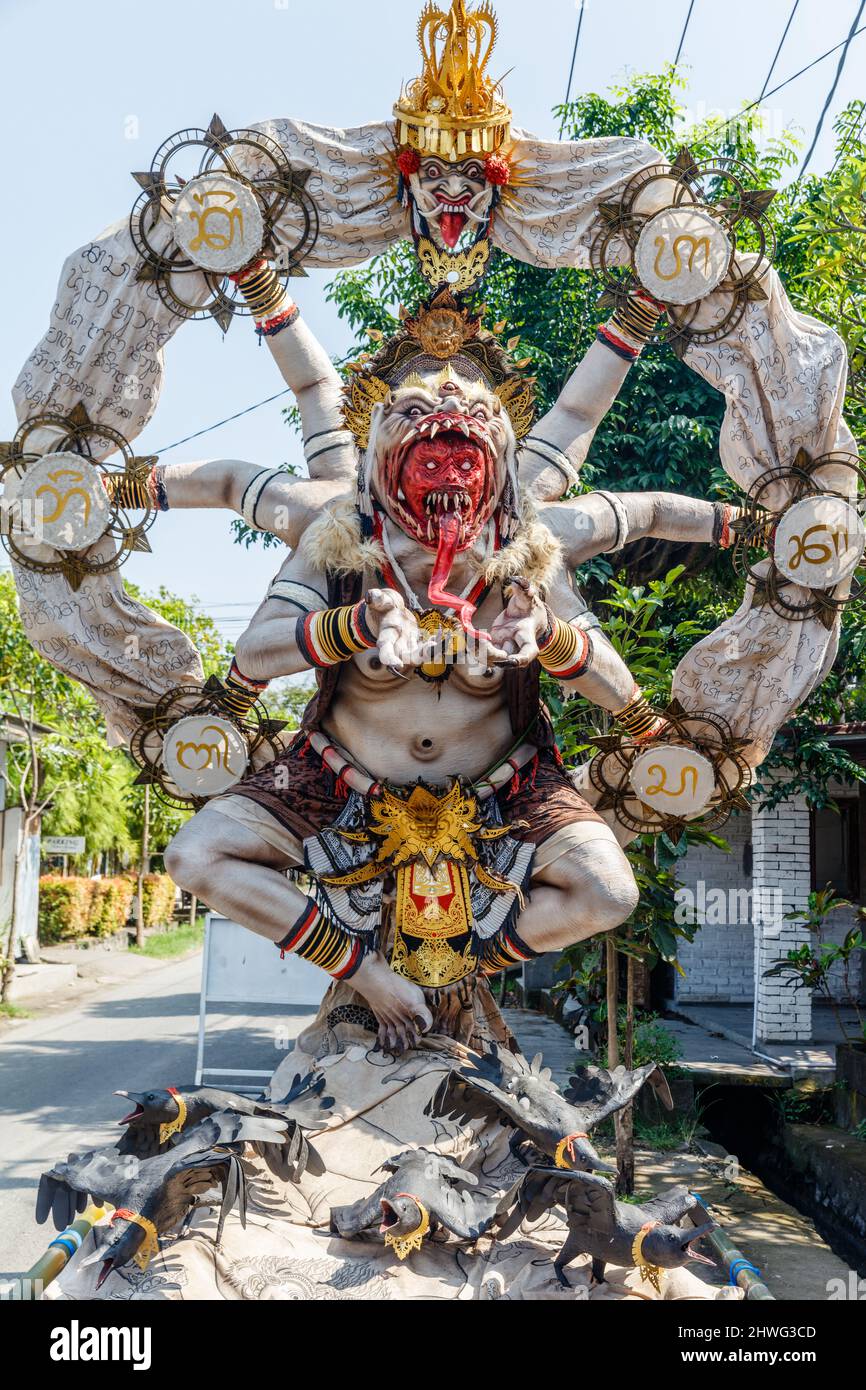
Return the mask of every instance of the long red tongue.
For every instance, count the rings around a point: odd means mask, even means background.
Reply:
[[[446,245],[451,249],[456,246],[467,220],[465,214],[452,212],[442,212],[439,220],[441,232]]]
[[[439,542],[432,575],[428,585],[428,599],[432,604],[451,607],[457,612],[459,620],[466,634],[477,641],[490,641],[489,634],[474,627],[472,621],[477,605],[448,592],[444,587],[449,577],[460,537],[461,525],[459,517],[453,511],[441,514],[439,525]]]

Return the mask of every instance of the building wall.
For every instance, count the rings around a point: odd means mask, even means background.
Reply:
[[[750,903],[739,890],[751,890],[752,877],[744,872],[744,851],[751,838],[751,815],[743,813],[733,817],[718,833],[730,846],[730,854],[711,846],[693,846],[681,862],[677,874],[679,882],[694,894],[697,918],[707,917],[692,943],[682,942],[678,955],[685,975],[676,977],[675,997],[682,1002],[714,1002],[751,1003],[753,998],[754,943]],[[724,894],[724,907],[719,907],[718,890]]]

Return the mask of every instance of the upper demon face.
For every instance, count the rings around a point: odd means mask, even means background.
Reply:
[[[459,525],[456,548],[461,551],[472,545],[496,508],[504,484],[507,450],[513,439],[510,423],[498,397],[482,383],[471,382],[450,373],[442,380],[433,375],[396,388],[385,403],[376,438],[375,490],[388,515],[405,531],[429,550],[437,550],[443,518],[458,517]]]
[[[468,227],[467,240],[471,241],[489,217],[495,188],[487,179],[483,159],[471,158],[454,164],[434,157],[421,159],[419,170],[409,178],[409,185],[417,210],[427,222],[431,238],[440,250],[456,250]]]

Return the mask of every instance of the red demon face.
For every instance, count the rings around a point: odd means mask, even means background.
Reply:
[[[400,387],[384,415],[379,435],[378,466],[382,501],[399,525],[429,550],[437,550],[443,519],[447,517],[459,551],[470,547],[494,511],[498,495],[497,460],[504,455],[506,433],[500,401],[485,387],[455,379]]]

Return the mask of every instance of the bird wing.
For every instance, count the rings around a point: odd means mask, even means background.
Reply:
[[[527,1173],[510,1195],[513,1208],[505,1221],[499,1228],[498,1237],[504,1239],[518,1228],[524,1220],[534,1222],[540,1219],[550,1208],[563,1202],[563,1180],[566,1175],[560,1170],[545,1170]],[[500,1205],[500,1213],[508,1204],[505,1198]],[[553,1171],[557,1176],[550,1176]]]
[[[488,1122],[495,1120],[521,1129],[525,1128],[525,1118],[522,1114],[518,1099],[505,1092],[480,1068],[460,1068],[452,1071],[447,1075],[425,1108],[425,1113],[435,1118],[449,1118],[467,1122],[478,1117]]]
[[[119,1153],[115,1147],[68,1155],[68,1160],[41,1174],[36,1205],[36,1221],[42,1225],[51,1213],[57,1230],[64,1230],[78,1214],[85,1209],[90,1198],[98,1202],[106,1200],[117,1206],[125,1205],[125,1194],[136,1165],[134,1158]]]
[[[616,1200],[613,1185],[604,1178],[578,1170],[541,1169],[550,1177],[562,1180],[561,1198],[571,1221],[572,1215],[585,1223],[590,1231],[608,1238],[616,1226]]]
[[[631,1071],[622,1066],[610,1071],[602,1067],[585,1066],[573,1075],[565,1092],[566,1099],[581,1111],[587,1128],[595,1126],[608,1116],[621,1109],[635,1097],[643,1085],[650,1081],[666,1108],[672,1108],[672,1101],[666,1078],[657,1063],[653,1062]]]
[[[241,1224],[246,1225],[246,1181],[243,1168],[236,1153],[217,1150],[204,1150],[196,1153],[184,1154],[175,1158],[156,1189],[150,1192],[141,1207],[141,1214],[152,1220],[160,1234],[173,1229],[183,1218],[197,1195],[217,1187],[223,1189],[216,1240],[219,1244],[226,1216],[234,1206],[238,1206]]]
[[[502,1194],[486,1195],[468,1191],[461,1191],[444,1181],[437,1192],[432,1212],[446,1229],[462,1239],[477,1239],[487,1228],[501,1209]]]
[[[325,1071],[312,1071],[305,1074],[296,1073],[287,1093],[281,1099],[272,1099],[266,1102],[270,1108],[278,1112],[284,1109],[285,1113],[309,1128],[320,1128],[328,1117],[328,1112],[335,1106],[335,1098],[324,1093],[326,1078]]]

